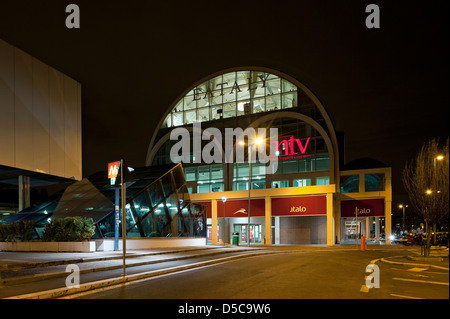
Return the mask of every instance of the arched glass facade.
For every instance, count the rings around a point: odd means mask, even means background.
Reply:
[[[239,70],[214,76],[193,87],[183,97],[178,100],[166,115],[155,137],[151,157],[147,159],[151,165],[171,164],[170,151],[175,142],[169,139],[170,133],[174,128],[183,127],[188,129],[200,121],[202,129],[214,127],[224,133],[226,128],[240,128],[245,129],[264,116],[268,116],[268,120],[258,124],[258,128],[278,128],[278,169],[274,174],[266,175],[265,165],[257,162],[252,162],[251,189],[266,188],[297,187],[316,185],[325,185],[330,183],[330,156],[326,141],[317,128],[318,125],[326,135],[329,131],[322,113],[302,88],[281,76],[267,72],[252,70]],[[195,157],[192,152],[189,163],[183,162],[184,169],[189,192],[194,193],[220,192],[230,190],[247,190],[249,186],[249,169],[246,152],[244,162],[226,163],[194,163]],[[304,152],[298,152],[297,146],[303,147]],[[203,148],[209,141],[201,141]],[[292,117],[293,113],[302,115],[300,117]],[[191,140],[194,139],[190,128]]]

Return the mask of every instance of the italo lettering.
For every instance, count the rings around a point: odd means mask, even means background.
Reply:
[[[291,213],[302,213],[307,211],[305,210],[307,210],[305,206],[301,206],[302,205],[298,206],[292,206],[290,212]]]
[[[359,215],[366,214],[370,214],[371,212],[372,211],[368,208],[357,209],[359,208],[356,205],[355,210],[355,214]]]

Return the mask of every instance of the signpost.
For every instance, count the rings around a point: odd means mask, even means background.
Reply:
[[[126,253],[126,182],[133,181],[133,178],[126,165],[122,158],[120,161],[112,162],[108,164],[108,176],[111,185],[115,185],[115,251],[119,251],[119,189],[121,189],[121,201],[122,223],[122,239],[123,261],[123,277],[127,276],[126,275],[126,265],[125,261]]]
[[[114,203],[115,211],[115,232],[114,251],[118,251],[119,249],[119,230],[120,218],[119,209],[120,211],[119,204],[119,196],[120,186],[116,181],[118,174],[120,165],[120,161],[116,161],[118,162],[113,162],[108,164],[108,179],[110,180],[110,184],[115,186],[115,205]]]

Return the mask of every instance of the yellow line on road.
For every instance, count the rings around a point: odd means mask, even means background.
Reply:
[[[399,278],[392,278],[393,280],[408,281],[412,282],[425,283],[441,285],[447,285],[448,287],[449,283],[447,282],[443,282],[429,281],[413,279]]]
[[[394,294],[390,294],[391,296],[396,297],[411,299],[423,299],[425,298],[416,297],[401,295]]]

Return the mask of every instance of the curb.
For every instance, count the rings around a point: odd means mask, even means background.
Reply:
[[[264,252],[258,251],[256,254],[252,253],[228,257],[186,265],[173,267],[162,270],[157,270],[131,275],[92,282],[80,285],[79,287],[73,288],[59,288],[45,291],[26,294],[4,298],[5,299],[48,299],[59,298],[96,289],[127,283],[139,280],[163,275],[185,270],[197,268],[234,260],[256,256],[278,253],[284,253],[282,252]]]
[[[26,276],[15,277],[0,279],[0,286],[5,285],[19,284],[22,283],[38,281],[46,279],[68,276],[66,271],[58,271],[56,272],[47,272]],[[251,251],[259,251],[261,250],[249,249],[237,249],[239,250],[221,251],[215,251],[197,254],[198,255],[192,255],[175,257],[162,260],[150,260],[126,265],[126,268],[136,267],[141,266],[160,263],[164,262],[168,262],[208,256],[238,252]],[[124,266],[122,265],[116,265],[103,267],[99,267],[80,269],[80,274],[113,270],[120,269]],[[118,259],[122,259],[121,255],[120,258],[113,258],[109,259],[99,258],[95,260],[84,260],[80,263]],[[132,256],[133,258],[138,257],[142,257],[155,255],[168,254],[168,251],[163,253],[154,253],[144,254],[137,256]],[[52,264],[51,266],[70,264],[67,259],[62,263]],[[187,250],[173,251],[173,253],[191,251],[202,250],[204,249],[195,249],[193,250]],[[33,269],[38,267],[29,267]]]
[[[93,262],[120,259],[124,258],[121,253],[120,255],[97,257],[90,257],[80,258],[64,259],[52,261],[32,262],[26,263],[8,264],[0,265],[0,271],[18,270],[23,269],[37,268],[70,264]],[[170,250],[158,252],[140,253],[131,254],[126,256],[126,258],[134,258],[141,257],[174,253],[194,251],[201,250],[211,249],[215,249],[217,247],[198,247],[200,248],[186,249]]]

